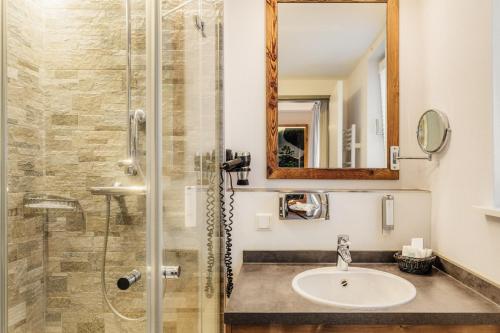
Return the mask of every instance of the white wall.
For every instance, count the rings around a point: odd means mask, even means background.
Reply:
[[[266,143],[265,54],[265,1],[229,0],[225,2],[225,132],[226,147],[236,150],[250,151],[252,155],[252,171],[250,177],[251,187],[263,188],[270,187],[345,188],[419,188],[423,185],[418,176],[419,174],[418,162],[404,162],[400,181],[352,181],[330,180],[315,181],[311,180],[266,180]],[[420,153],[414,134],[418,120],[417,114],[423,111],[417,84],[420,73],[413,67],[419,60],[419,48],[414,41],[419,38],[419,32],[413,12],[419,0],[406,0],[401,2],[401,43],[400,47],[401,57],[401,123],[400,127],[401,135],[400,143],[403,153],[408,154]]]
[[[410,237],[420,236],[430,239],[430,194],[422,192],[396,192],[396,230],[388,235],[381,234],[381,196],[387,192],[367,193],[336,193],[331,195],[334,203],[332,222],[306,224],[277,222],[277,194],[266,192],[240,192],[236,197],[234,236],[234,252],[236,273],[240,268],[242,250],[279,250],[308,249],[326,250],[335,248],[335,236],[344,231],[352,236],[354,250],[396,249],[409,242]],[[266,180],[265,53],[265,1],[231,0],[225,3],[225,138],[227,147],[237,150],[246,150],[252,152],[251,188],[318,188],[384,189],[419,188],[422,184],[417,164],[404,162],[400,181]],[[420,101],[418,80],[420,73],[414,70],[414,63],[419,60],[419,49],[414,43],[420,33],[412,14],[418,0],[405,0],[401,9],[401,107],[401,148],[408,154],[419,153],[414,134],[418,118],[417,114],[423,110]],[[255,231],[255,217],[256,213],[269,213],[274,215],[273,231]],[[286,90],[292,89],[291,84]]]
[[[344,95],[344,81],[337,81],[335,88],[331,96],[329,108],[330,112],[329,123],[329,168],[342,168],[343,151],[344,109],[343,97]]]
[[[344,93],[346,125],[349,127],[354,123],[357,127],[356,142],[362,146],[358,151],[356,165],[358,167],[379,168],[383,168],[386,162],[384,145],[385,143],[383,137],[376,134],[375,120],[382,118],[380,95],[380,85],[378,69],[380,60],[385,56],[385,48],[386,32],[384,31],[373,43],[364,55],[362,56],[354,69],[344,81],[345,95]]]
[[[292,78],[282,79],[280,77],[278,84],[279,96],[306,96],[310,95],[315,96],[330,96],[336,87],[337,80],[333,79],[303,79],[299,78],[293,79]]]
[[[420,96],[426,108],[436,108],[448,114],[453,132],[449,148],[439,156],[439,160],[426,168],[426,176],[430,181],[430,188],[432,192],[432,231],[433,247],[446,257],[500,284],[500,221],[488,219],[472,207],[476,205],[493,206],[493,132],[492,47],[492,0],[420,0],[415,15],[420,20],[419,25],[422,30],[421,46],[422,50],[420,62],[415,63],[415,71],[423,71],[422,81],[423,91]]]
[[[495,191],[494,202],[496,207],[500,207],[500,1],[493,1],[493,9],[492,13],[493,17],[493,64],[494,68],[493,72],[494,96],[494,153],[495,158],[494,162],[495,178]]]
[[[429,192],[421,191],[400,192],[396,191],[378,191],[367,193],[348,193],[338,192],[329,194],[331,212],[330,221],[315,222],[279,221],[278,216],[278,193],[270,192],[237,192],[236,197],[235,221],[233,234],[234,254],[234,265],[236,273],[241,265],[242,255],[242,250],[336,250],[336,238],[338,234],[348,234],[352,243],[351,250],[396,250],[409,243],[412,237],[423,237],[427,241],[425,246],[430,246],[430,211],[431,197]],[[395,230],[382,232],[381,216],[382,212],[381,200],[384,194],[392,194],[395,199]],[[272,214],[271,231],[258,231],[256,227],[256,217],[257,213]]]
[[[388,189],[419,188],[424,185],[417,162],[403,162],[400,181],[288,180],[266,180],[266,142],[265,1],[231,0],[225,2],[225,134],[226,148],[252,152],[252,171],[250,175],[251,188]],[[345,231],[353,237],[353,250],[397,249],[412,237],[421,235],[430,240],[430,193],[394,193],[397,197],[398,222],[397,231],[385,237],[381,236],[381,225],[380,208],[382,191],[375,194],[346,193],[334,194],[334,209],[333,222],[324,224],[276,224],[272,232],[255,232],[255,213],[277,213],[276,194],[263,192],[251,193],[238,193],[236,199],[234,235],[234,251],[236,272],[239,266],[242,250],[259,249],[263,250],[282,249],[334,249],[336,234]],[[400,144],[404,153],[416,155],[420,152],[414,135],[419,116],[423,109],[419,85],[421,74],[414,68],[419,59],[420,46],[415,44],[421,34],[413,13],[419,0],[405,0],[401,5],[401,82],[401,105]]]
[[[406,0],[400,2],[400,34],[401,146],[403,155],[422,155],[415,140],[415,130],[419,117],[426,109],[435,108],[448,113],[453,130],[452,139],[448,149],[435,158],[434,162],[402,161],[401,179],[397,181],[360,181],[266,180],[265,142],[265,1],[231,0],[226,2],[225,29],[225,70],[226,146],[234,149],[252,151],[251,187],[300,188],[428,188],[432,190],[432,246],[444,256],[500,284],[500,265],[496,264],[500,250],[500,221],[486,218],[473,208],[474,205],[493,205],[493,159],[492,18],[492,0]],[[277,234],[272,239],[250,233],[242,247],[271,245],[280,238]],[[260,195],[255,195],[249,208],[254,214],[267,207],[268,201],[262,203]],[[308,240],[318,230],[311,228],[296,236]],[[352,194],[348,206],[361,207],[364,202]],[[248,222],[240,222],[235,233],[241,232],[240,228],[249,228]],[[292,238],[290,248],[298,247],[299,242]],[[324,241],[331,235],[317,237]],[[378,213],[374,210],[370,210],[374,217]]]
[[[367,157],[367,167],[384,167],[387,162],[387,144],[386,135],[377,134],[377,121],[380,125],[386,118],[386,109],[383,109],[382,100],[382,92],[384,91],[381,86],[380,62],[385,61],[386,53],[386,45],[385,40],[378,46],[378,49],[373,51],[368,61],[368,65],[367,104],[367,126],[365,130],[367,133],[367,147],[366,151]]]

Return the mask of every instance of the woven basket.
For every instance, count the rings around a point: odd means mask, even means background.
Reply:
[[[393,255],[398,265],[400,270],[408,273],[421,275],[428,274],[432,269],[432,267],[436,259],[436,256],[433,256],[425,258],[414,258],[410,257],[402,256],[401,251]]]

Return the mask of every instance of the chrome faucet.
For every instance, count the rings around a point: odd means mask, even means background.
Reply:
[[[348,266],[352,261],[352,260],[349,248],[350,244],[348,235],[338,235],[337,248],[337,254],[338,258],[337,263],[337,269],[342,271],[346,271],[348,270]]]

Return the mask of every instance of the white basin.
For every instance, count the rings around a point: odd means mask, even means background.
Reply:
[[[313,302],[320,304],[334,306],[349,309],[372,310],[391,307],[404,304],[413,300],[416,295],[416,290],[413,284],[402,278],[392,274],[376,270],[363,268],[349,267],[349,271],[340,271],[333,267],[314,269],[299,273],[293,280],[292,284],[294,291],[303,297]]]

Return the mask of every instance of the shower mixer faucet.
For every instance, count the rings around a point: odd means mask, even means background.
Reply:
[[[146,123],[146,115],[145,111],[141,109],[138,109],[134,111],[130,111],[129,116],[128,123],[128,158],[124,160],[118,161],[118,166],[124,169],[125,174],[129,176],[134,176],[138,175],[140,171],[140,167],[138,159],[138,151],[139,129],[140,125]]]

